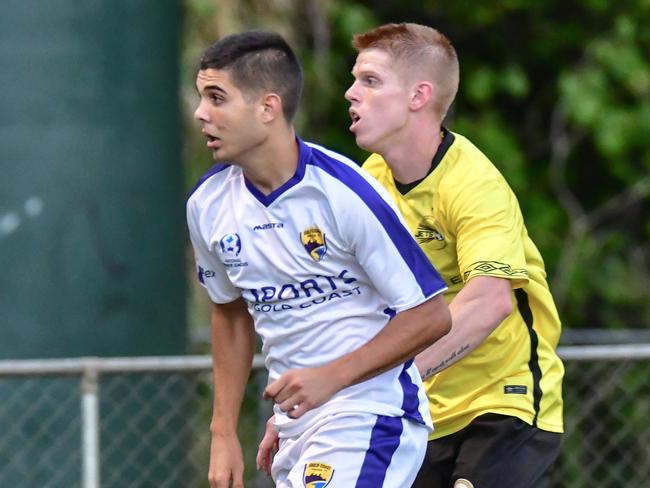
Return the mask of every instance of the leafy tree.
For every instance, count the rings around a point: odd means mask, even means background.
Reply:
[[[306,88],[296,127],[303,137],[333,148],[361,162],[367,155],[357,147],[347,129],[350,123],[343,94],[352,80],[350,73],[355,56],[350,44],[352,35],[385,22],[411,21],[435,26],[453,41],[461,61],[461,90],[445,125],[469,137],[502,171],[519,197],[529,232],[545,257],[549,279],[565,328],[650,328],[650,197],[650,0],[574,0],[568,3],[557,0],[412,1],[376,0],[185,0],[185,46],[182,66],[183,96],[187,123],[185,158],[188,190],[211,163],[203,141],[190,118],[197,99],[194,86],[197,58],[200,50],[224,34],[255,27],[272,28],[285,35],[301,57],[305,68]],[[579,457],[581,441],[589,440],[588,433],[571,437],[570,452]],[[580,486],[586,482],[581,468],[564,480]],[[191,323],[207,325],[207,311],[192,313]],[[197,308],[207,304],[204,294],[192,294]],[[247,465],[254,465],[254,448],[247,451]],[[248,432],[249,443],[255,446],[254,433]],[[256,418],[251,406],[245,419]],[[612,463],[608,466],[624,468],[625,463]],[[581,406],[566,405],[573,412]],[[247,469],[247,481],[255,476]],[[613,424],[606,432],[618,431]]]
[[[354,54],[350,44],[352,35],[387,21],[412,21],[432,25],[448,35],[458,50],[461,63],[461,88],[447,126],[468,136],[495,162],[518,194],[530,233],[546,259],[550,282],[566,327],[614,328],[650,326],[650,302],[646,298],[650,283],[648,197],[650,190],[650,85],[650,1],[577,0],[572,2],[507,0],[444,2],[440,1],[246,0],[186,0],[186,57],[182,72],[189,88],[183,90],[189,111],[194,101],[192,64],[201,48],[224,34],[251,27],[273,28],[286,35],[298,52],[305,66],[306,86],[302,109],[297,122],[300,133],[362,161],[367,154],[357,148],[347,129],[349,121],[343,93],[350,83]],[[188,133],[186,151],[189,185],[205,167],[207,156],[193,128]]]

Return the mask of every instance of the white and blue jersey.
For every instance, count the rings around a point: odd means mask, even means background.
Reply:
[[[299,159],[295,175],[280,188],[266,196],[251,184],[238,166],[218,164],[204,176],[188,200],[187,217],[200,280],[214,303],[227,303],[243,296],[262,341],[262,351],[271,382],[288,369],[318,366],[332,361],[362,346],[374,337],[396,313],[411,308],[444,291],[447,287],[414,240],[384,189],[351,161],[336,153],[298,139]],[[276,421],[281,434],[292,435],[303,430],[323,416],[336,412],[363,412],[392,417],[403,417],[431,427],[427,403],[418,372],[412,360],[368,380],[341,390],[322,406],[293,421],[276,408]]]

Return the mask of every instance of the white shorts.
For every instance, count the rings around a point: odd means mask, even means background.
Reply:
[[[427,445],[428,430],[426,426],[404,418],[353,412],[330,415],[321,419],[298,436],[280,439],[280,448],[273,461],[272,476],[278,488],[402,488],[411,486],[423,461]]]

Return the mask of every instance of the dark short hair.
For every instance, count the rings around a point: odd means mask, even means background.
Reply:
[[[200,57],[200,70],[213,69],[229,71],[233,83],[240,89],[245,96],[251,97],[266,91],[271,91],[279,95],[282,101],[283,115],[287,121],[291,122],[296,112],[301,95],[303,84],[302,68],[293,51],[283,37],[274,32],[259,30],[253,30],[226,36],[207,48]]]

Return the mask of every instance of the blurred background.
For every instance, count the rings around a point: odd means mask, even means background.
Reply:
[[[196,282],[184,218],[185,196],[213,162],[192,115],[198,99],[194,85],[200,51],[224,35],[250,28],[274,29],[284,35],[302,59],[307,84],[296,124],[300,135],[361,161],[368,155],[354,145],[343,93],[352,81],[352,35],[385,22],[411,21],[431,25],[446,34],[458,50],[461,68],[460,90],[445,126],[468,137],[496,164],[517,194],[529,231],[545,259],[550,286],[563,320],[562,345],[650,344],[650,0],[573,0],[400,1],[290,0],[3,0],[0,10],[0,350],[0,432],[0,486],[80,486],[78,466],[86,462],[78,440],[82,433],[77,378],[59,377],[46,364],[30,377],[17,376],[20,359],[202,355],[208,352],[209,301]],[[199,486],[204,476],[205,440],[191,441],[207,429],[210,389],[205,366],[196,366],[196,374],[102,375],[99,411],[110,415],[101,419],[102,486]],[[574,430],[555,486],[638,486],[650,480],[649,357],[594,355],[567,363],[568,426]],[[242,425],[250,465],[263,408],[256,399],[265,376],[258,374],[251,381]],[[608,455],[621,461],[601,466],[598,459]],[[128,447],[145,439],[145,445],[135,453]],[[247,479],[263,487],[251,468]],[[53,419],[47,428],[38,420]]]
[[[299,53],[305,68],[306,86],[297,126],[303,137],[320,142],[361,162],[368,156],[356,146],[348,130],[349,118],[343,94],[352,81],[350,72],[355,57],[350,44],[352,35],[387,21],[412,21],[434,26],[447,35],[458,50],[461,68],[460,92],[446,126],[469,137],[498,166],[517,194],[531,235],[545,258],[550,285],[566,329],[650,329],[650,199],[650,0],[611,2],[605,0],[541,1],[509,0],[489,1],[398,1],[284,0],[270,1],[186,0],[185,7],[183,62],[181,71],[184,115],[184,158],[188,188],[209,164],[202,139],[190,117],[197,98],[193,84],[200,49],[222,35],[253,27],[273,28],[284,34]]]

